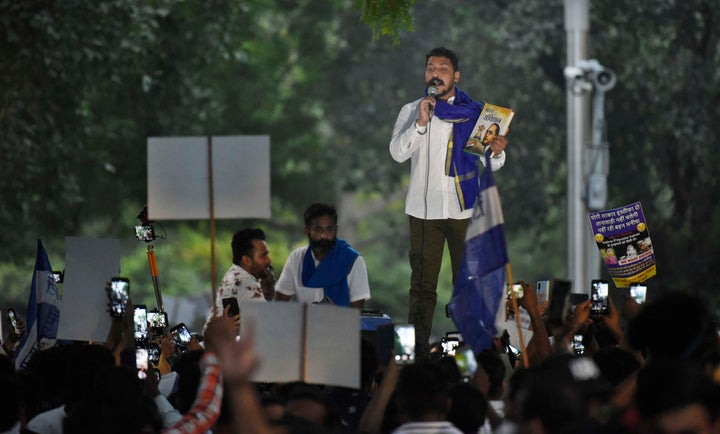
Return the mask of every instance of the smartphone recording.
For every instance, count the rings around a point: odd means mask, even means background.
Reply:
[[[508,298],[512,298],[512,293],[514,293],[516,299],[518,299],[522,298],[524,294],[524,290],[521,284],[515,284],[511,285],[508,285],[508,288],[506,292]]]
[[[160,346],[157,344],[147,344],[146,349],[148,353],[148,361],[153,365],[158,365],[160,358]]]
[[[609,285],[607,281],[594,279],[591,283],[591,292],[590,296],[591,304],[591,314],[596,315],[604,315],[608,313]]]
[[[415,357],[415,332],[414,325],[410,324],[394,324],[394,359],[396,364],[410,364],[414,363]]]
[[[441,338],[441,346],[443,351],[443,355],[448,356],[453,356],[456,354],[456,350],[460,345],[460,339],[457,337],[446,337]]]
[[[630,290],[630,295],[638,304],[642,304],[646,301],[647,291],[647,286],[643,284],[635,283],[630,285],[629,292]]]
[[[143,379],[147,378],[147,374],[149,363],[148,350],[144,348],[136,348],[136,366],[138,374],[138,378]]]
[[[129,278],[115,277],[111,279],[109,295],[110,311],[111,316],[115,318],[122,318],[125,312],[125,307],[129,299]]]
[[[536,282],[536,292],[538,303],[548,302],[550,297],[550,280],[541,280]]]
[[[16,313],[14,309],[12,308],[8,308],[7,311],[8,321],[13,332],[16,336],[21,336],[21,332]]]
[[[148,341],[148,314],[147,309],[145,305],[136,305],[134,308],[134,337],[136,344],[142,345]]]
[[[136,240],[141,241],[149,242],[156,239],[155,231],[152,225],[140,225],[134,227],[135,231]]]
[[[168,324],[166,312],[160,312],[156,310],[152,310],[147,312],[147,316],[149,339],[152,340],[163,337]]]
[[[463,378],[468,378],[475,374],[477,367],[477,363],[474,352],[471,347],[467,346],[462,346],[457,349],[454,355],[455,361],[460,373]]]
[[[583,335],[581,334],[575,334],[573,337],[572,345],[573,351],[576,355],[584,355],[585,351],[585,347],[583,341]]]
[[[170,330],[170,331],[175,347],[178,352],[182,353],[186,351],[192,337],[191,333],[187,327],[184,323],[180,323]]]
[[[565,313],[567,312],[569,301],[569,296],[572,285],[571,281],[564,279],[554,279],[551,285],[552,291],[550,295],[550,301],[547,313],[547,319],[548,325],[555,327],[564,323],[565,317]]]

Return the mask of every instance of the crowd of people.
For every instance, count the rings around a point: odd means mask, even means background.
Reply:
[[[151,433],[367,433],[720,433],[720,339],[717,320],[702,299],[684,292],[669,292],[641,305],[628,296],[618,310],[610,298],[608,314],[592,316],[589,299],[569,308],[562,323],[549,325],[532,287],[522,282],[524,293],[518,302],[531,318],[532,336],[521,357],[510,349],[504,335],[495,339],[492,347],[475,353],[476,369],[470,372],[460,369],[452,352],[434,342],[428,356],[407,365],[380,360],[371,336],[361,339],[361,387],[356,389],[301,383],[254,383],[251,378],[260,361],[253,348],[253,329],[244,330],[239,340],[236,321],[227,314],[210,318],[203,335],[181,351],[168,336],[162,340],[161,362],[151,365],[143,380],[138,375],[131,304],[122,318],[114,318],[106,343],[74,342],[35,352],[26,368],[15,370],[12,350],[0,357],[0,432],[49,433]],[[572,344],[576,335],[581,335],[584,343],[581,355]]]
[[[401,107],[388,150],[397,162],[412,161],[405,212],[409,215],[411,277],[407,321],[416,331],[415,356],[398,362],[381,358],[372,332],[360,338],[360,388],[353,389],[320,384],[253,382],[253,374],[262,362],[255,351],[252,324],[239,328],[244,304],[264,302],[327,303],[360,310],[371,296],[364,257],[338,235],[337,213],[333,205],[314,203],[304,213],[304,229],[309,244],[292,252],[276,282],[263,230],[250,228],[236,232],[232,239],[233,263],[223,278],[202,333],[182,342],[166,324],[153,323],[158,355],[145,365],[138,354],[149,355],[147,341],[137,339],[134,308],[129,298],[121,315],[110,315],[111,328],[105,343],[71,342],[36,351],[21,370],[14,362],[24,326],[15,327],[0,348],[0,433],[223,433],[416,434],[557,433],[699,434],[720,433],[720,338],[717,320],[700,297],[679,291],[659,295],[642,305],[628,295],[618,309],[609,297],[607,312],[593,313],[590,299],[569,306],[558,321],[550,321],[533,288],[523,281],[519,304],[529,317],[532,338],[518,349],[510,345],[507,333],[496,336],[491,347],[467,351],[429,341],[443,251],[448,244],[454,278],[458,275],[477,187],[481,160],[462,151],[482,106],[456,86],[460,76],[458,56],[442,46],[427,53],[425,67],[426,95]],[[482,144],[492,171],[505,165],[507,140],[495,131]]]

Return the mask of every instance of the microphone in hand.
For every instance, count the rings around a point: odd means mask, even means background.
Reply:
[[[437,86],[433,85],[432,85],[427,88],[427,92],[429,96],[435,98],[438,92],[438,90]],[[433,105],[429,104],[429,114],[432,118],[434,109]]]

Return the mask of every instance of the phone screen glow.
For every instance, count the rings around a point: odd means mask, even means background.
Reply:
[[[134,311],[134,336],[136,341],[141,341],[147,339],[147,324],[148,326],[147,317],[147,310],[143,308],[136,308]]]
[[[413,325],[404,325],[395,325],[395,361],[398,363],[413,363],[415,356],[415,330]]]

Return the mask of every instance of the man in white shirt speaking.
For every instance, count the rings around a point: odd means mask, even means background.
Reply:
[[[485,159],[463,152],[464,147],[480,114],[484,103],[476,101],[456,86],[460,76],[458,55],[446,48],[439,46],[426,54],[425,75],[425,96],[402,106],[396,120],[389,148],[392,158],[399,163],[411,159],[410,178],[405,210],[410,220],[410,251],[411,279],[408,322],[415,325],[417,347],[416,356],[421,358],[429,355],[429,342],[437,296],[436,288],[446,239],[450,254],[454,281],[459,271],[464,251],[466,230],[478,192],[478,161],[484,164]],[[504,165],[507,139],[499,134],[485,144],[483,152],[492,152],[491,170],[497,170]]]

